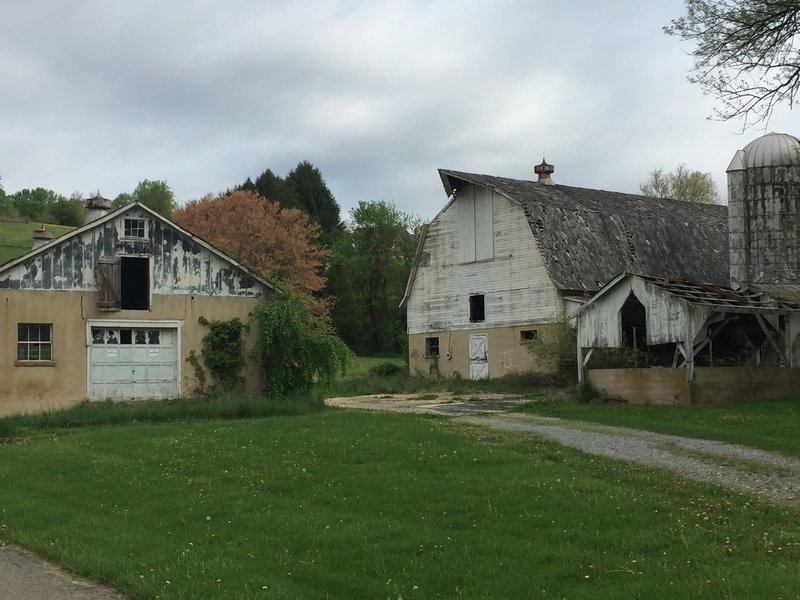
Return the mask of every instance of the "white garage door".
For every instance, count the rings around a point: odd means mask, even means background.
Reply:
[[[138,327],[134,328],[93,326],[91,328],[89,354],[89,375],[88,396],[92,400],[113,399],[146,399],[170,398],[178,396],[177,328]]]

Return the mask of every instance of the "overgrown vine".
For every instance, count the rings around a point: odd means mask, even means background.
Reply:
[[[204,335],[200,354],[213,379],[215,388],[220,387],[230,388],[240,385],[243,381],[240,372],[245,363],[243,336],[249,329],[248,324],[243,324],[238,317],[223,321],[214,320],[210,321],[201,316],[198,320],[200,324],[208,327],[209,331]],[[192,350],[186,360],[194,369],[199,391],[205,394],[207,377],[204,369],[196,352]]]

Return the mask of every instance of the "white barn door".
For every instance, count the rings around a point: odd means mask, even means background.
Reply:
[[[150,399],[173,398],[178,396],[178,328],[138,327],[110,327],[93,325],[90,331],[88,378],[88,395],[91,400],[116,399]]]
[[[469,334],[469,355],[470,379],[475,380],[488,378],[488,359],[487,334]]]

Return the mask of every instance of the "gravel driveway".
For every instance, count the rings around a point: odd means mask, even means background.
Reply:
[[[530,432],[591,454],[601,455],[669,470],[681,476],[751,494],[768,503],[800,508],[800,460],[775,453],[727,443],[661,434],[634,429],[508,412],[508,408],[529,401],[500,395],[483,395],[480,401],[465,401],[446,394],[435,398],[408,395],[355,397],[327,399],[326,404],[338,407],[445,415],[457,421],[501,430]]]

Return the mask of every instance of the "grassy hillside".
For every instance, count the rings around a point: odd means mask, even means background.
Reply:
[[[38,222],[14,223],[0,222],[0,264],[24,254],[32,248],[32,237],[33,231],[43,225]],[[73,227],[49,224],[45,224],[45,227],[53,233],[56,238],[74,229]]]

